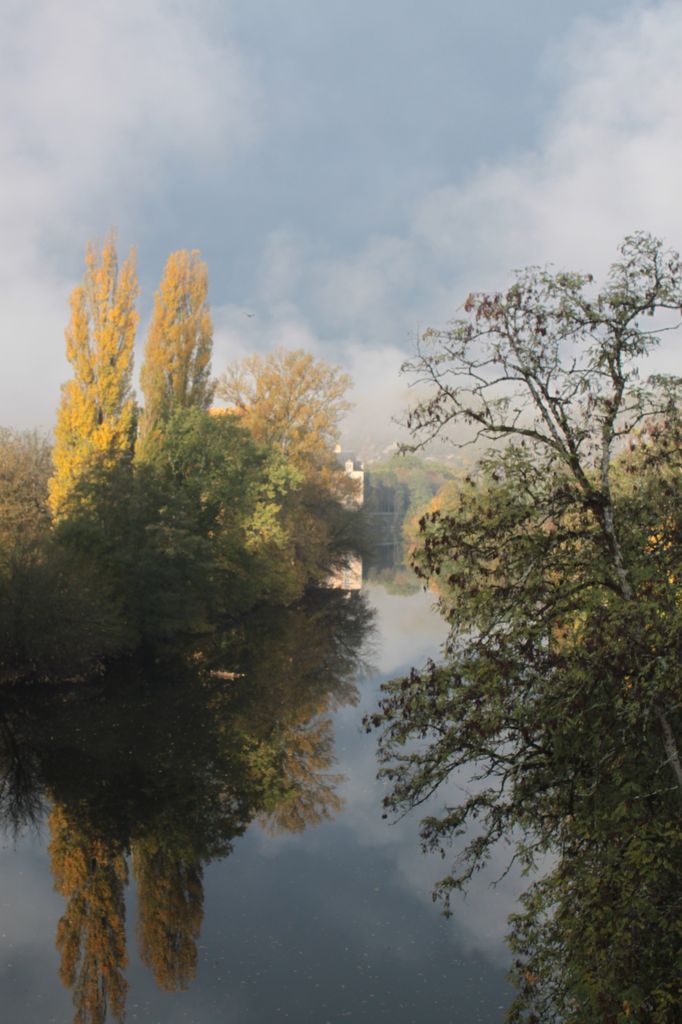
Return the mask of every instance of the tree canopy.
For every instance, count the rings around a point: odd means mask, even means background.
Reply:
[[[209,409],[214,387],[211,379],[212,321],[207,301],[208,285],[208,270],[197,251],[179,250],[168,257],[160,286],[157,292],[140,377],[144,400],[138,443],[138,453],[153,442],[153,435],[176,408],[190,407]]]
[[[386,685],[379,712],[367,723],[381,729],[382,773],[392,781],[387,811],[419,806],[456,777],[465,795],[421,822],[425,847],[444,850],[459,837],[466,837],[463,850],[437,891],[447,902],[502,840],[513,843],[516,858],[531,869],[549,852],[556,864],[533,882],[511,927],[518,996],[511,1020],[592,1024],[632,1019],[672,1023],[680,1013],[680,889],[682,772],[679,758],[682,627],[680,592],[680,379],[661,375],[640,380],[640,361],[677,322],[682,306],[682,273],[679,256],[648,235],[628,237],[601,290],[590,275],[527,269],[506,292],[471,295],[464,306],[467,316],[441,331],[428,330],[409,369],[431,385],[429,396],[408,415],[417,446],[455,427],[460,445],[483,438],[493,442],[487,455],[443,506],[422,518],[422,544],[414,564],[425,581],[438,580],[441,607],[451,626],[443,661]]]
[[[256,354],[230,365],[218,381],[217,394],[230,405],[259,442],[277,447],[295,465],[301,468],[328,462],[338,435],[339,420],[351,404],[344,398],[352,382],[347,374],[304,351],[279,349],[265,356]]]
[[[95,461],[112,465],[121,457],[132,453],[135,421],[135,404],[131,386],[134,342],[138,319],[135,304],[138,288],[133,254],[119,267],[114,234],[110,232],[100,254],[92,243],[86,250],[86,266],[83,283],[74,289],[71,296],[71,318],[65,333],[67,356],[73,368],[73,378],[64,385],[55,431],[54,474],[50,483],[50,502],[54,514],[58,516],[64,512],[70,494],[80,477]]]
[[[139,413],[132,386],[138,286],[133,253],[120,264],[112,231],[101,246],[87,245],[83,281],[72,291],[65,345],[73,376],[63,387],[52,450],[46,438],[0,430],[0,679],[73,677],[117,655],[127,655],[179,633],[203,632],[263,601],[285,604],[300,598],[307,587],[321,584],[357,543],[357,518],[348,499],[352,485],[336,462],[333,447],[349,381],[339,370],[301,351],[252,357],[230,375],[234,400],[231,410],[210,409],[215,383],[211,376],[212,322],[207,302],[208,272],[197,251],[180,250],[169,255],[155,301],[141,375],[145,408]]]

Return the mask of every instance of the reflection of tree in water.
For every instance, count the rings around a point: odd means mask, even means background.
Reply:
[[[140,956],[144,964],[152,970],[158,986],[167,991],[185,990],[195,977],[197,956],[196,946],[203,918],[203,869],[200,860],[190,856],[186,859],[168,850],[154,837],[133,844],[132,856],[137,888],[138,910],[138,939]]]
[[[123,849],[99,836],[71,817],[62,806],[56,804],[49,817],[51,839],[49,850],[56,889],[66,899],[66,911],[58,923],[56,945],[61,957],[59,974],[64,984],[73,989],[76,1024],[104,1024],[109,1009],[114,1020],[121,1021],[124,1015],[127,986],[123,972],[127,962],[125,939],[125,909],[124,890],[127,879],[127,867]]]
[[[332,711],[357,699],[354,679],[360,669],[372,619],[363,595],[333,592],[288,609],[263,611],[192,652],[173,652],[170,670],[156,664],[151,673],[136,665],[80,689],[64,687],[5,693],[0,721],[0,816],[12,830],[36,822],[44,802],[51,803],[49,848],[56,888],[67,902],[57,933],[61,980],[73,990],[76,1024],[103,1024],[108,1010],[114,1020],[122,1020],[126,994],[125,893],[128,854],[132,857],[138,901],[138,940],[140,956],[163,990],[186,989],[194,978],[203,912],[203,867],[214,858],[230,854],[233,842],[256,817],[271,831],[300,831],[336,814],[342,804],[336,790],[341,777],[334,772]]]
[[[8,719],[0,714],[0,823],[16,838],[21,830],[28,826],[37,827],[44,815],[45,807],[40,779],[40,767],[35,751],[18,741]]]
[[[266,614],[251,619],[252,637],[267,636],[267,645],[259,652],[248,637],[237,658],[248,684],[241,689],[239,702],[234,711],[234,722],[247,739],[250,761],[259,765],[264,785],[264,807],[259,819],[269,833],[284,831],[300,832],[334,816],[344,805],[336,790],[343,777],[332,771],[334,760],[332,713],[341,706],[357,704],[358,694],[354,680],[362,666],[362,654],[367,645],[369,620],[365,597],[356,593],[347,597],[331,592],[319,596],[315,602],[284,610],[273,623]]]
[[[332,724],[329,716],[302,723],[298,728],[292,728],[284,738],[280,762],[283,793],[281,799],[260,817],[266,831],[272,834],[279,832],[302,832],[307,827],[317,825],[342,810],[343,801],[335,789],[343,779],[342,775],[328,772],[334,761]]]

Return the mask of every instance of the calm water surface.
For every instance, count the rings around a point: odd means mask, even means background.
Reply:
[[[360,595],[331,594],[320,604],[255,619],[245,628],[161,665],[128,671],[127,678],[96,680],[87,688],[9,697],[3,712],[0,764],[4,778],[0,806],[5,824],[0,859],[2,1019],[18,1024],[126,1019],[132,1021],[258,1024],[281,1020],[322,1023],[352,1020],[467,1024],[500,1022],[511,994],[505,981],[504,920],[514,903],[511,882],[493,888],[482,878],[447,922],[429,896],[444,865],[419,853],[417,817],[393,824],[381,819],[381,785],[376,781],[375,738],[361,731],[362,714],[375,706],[379,683],[436,654],[445,631],[426,594],[398,598],[372,586]]]

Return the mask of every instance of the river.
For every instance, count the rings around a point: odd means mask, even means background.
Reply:
[[[184,656],[182,672],[172,660],[83,686],[17,693],[4,700],[1,763],[4,779],[0,807],[5,822],[0,860],[2,1018],[15,1024],[64,1024],[122,1019],[163,1024],[268,1024],[279,1020],[315,1024],[361,1020],[411,1024],[498,1024],[512,995],[505,978],[508,956],[503,941],[506,915],[514,908],[513,882],[491,887],[492,874],[477,877],[468,898],[456,902],[454,918],[444,919],[429,894],[445,865],[419,851],[417,814],[392,824],[381,813],[382,784],[376,780],[376,737],[362,730],[362,715],[375,706],[380,683],[437,654],[445,631],[428,595],[395,596],[372,584],[360,594],[328,596],[321,611],[314,605],[283,613],[274,624],[265,616]]]

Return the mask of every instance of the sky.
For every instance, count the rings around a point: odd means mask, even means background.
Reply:
[[[197,248],[208,263],[215,333],[213,368],[218,375],[230,361],[281,346],[306,349],[352,374],[354,408],[344,424],[344,444],[366,452],[402,436],[393,420],[409,403],[409,381],[398,374],[421,329],[446,325],[471,290],[505,286],[514,268],[544,263],[603,274],[625,235],[641,228],[682,248],[682,61],[682,4],[677,0],[573,0],[569,5],[536,0],[362,0],[15,0],[0,0],[0,391],[0,425],[51,430],[62,384],[71,375],[63,344],[70,292],[82,276],[84,246],[116,227],[120,256],[135,246],[141,285],[138,367],[153,299],[167,255],[178,248]],[[682,369],[672,341],[655,369]]]

